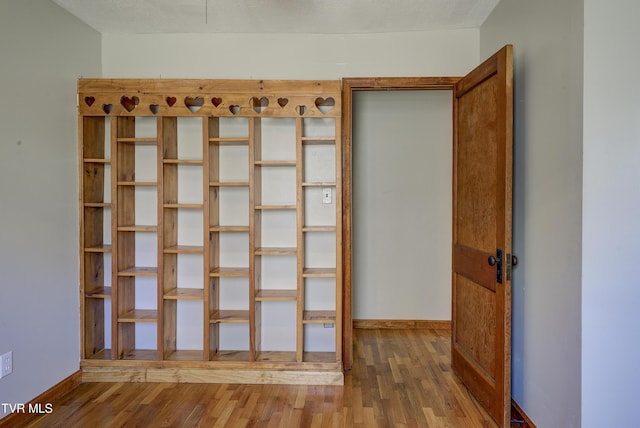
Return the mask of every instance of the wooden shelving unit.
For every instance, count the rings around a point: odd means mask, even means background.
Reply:
[[[299,383],[342,383],[342,271],[340,83],[336,81],[276,81],[83,79],[79,81],[80,224],[82,319],[82,366],[84,380],[103,380],[106,372],[115,380],[234,381],[287,383],[295,371]]]

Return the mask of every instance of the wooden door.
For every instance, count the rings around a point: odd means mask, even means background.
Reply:
[[[506,46],[457,83],[454,88],[453,242],[452,307],[452,368],[501,427],[510,425],[511,308],[511,263],[512,201],[512,46]]]

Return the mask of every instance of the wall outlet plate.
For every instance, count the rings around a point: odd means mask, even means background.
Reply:
[[[0,378],[2,378],[12,373],[12,351],[10,351],[0,356]]]
[[[331,204],[332,202],[332,189],[330,188],[323,188],[322,191],[322,200],[323,204]]]

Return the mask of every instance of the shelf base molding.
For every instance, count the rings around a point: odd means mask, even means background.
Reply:
[[[199,368],[153,367],[128,367],[124,366],[116,367],[91,367],[82,367],[82,382],[139,382],[158,383],[162,382],[177,383],[213,383],[236,384],[271,384],[294,385],[332,385],[339,386],[344,385],[344,376],[342,370],[338,368],[334,370],[308,370],[292,369],[288,370],[276,369]]]

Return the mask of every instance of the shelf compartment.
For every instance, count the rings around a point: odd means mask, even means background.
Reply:
[[[157,350],[139,349],[133,349],[124,351],[123,351],[122,355],[119,359],[125,360],[148,361],[157,361]]]
[[[135,309],[118,316],[117,322],[122,323],[126,323],[149,322],[157,322],[158,314],[157,310],[151,310]]]
[[[297,249],[294,247],[258,247],[255,251],[255,255],[297,255]]]
[[[297,301],[297,290],[280,290],[270,289],[268,290],[258,290],[255,296],[256,301]]]
[[[198,203],[165,203],[162,207],[169,209],[203,209],[204,204]]]
[[[210,315],[210,323],[249,323],[249,310],[213,310]]]
[[[118,181],[117,184],[119,186],[131,186],[150,187],[154,187],[158,185],[157,181]]]
[[[153,276],[157,276],[158,272],[157,267],[134,267],[130,268],[124,269],[118,272],[118,276],[123,277],[135,277],[139,276],[141,277],[145,276],[148,277]]]
[[[249,268],[237,267],[213,267],[210,272],[210,277],[249,277]]]
[[[106,299],[111,298],[112,294],[112,287],[108,286],[102,286],[104,287],[99,287],[89,291],[85,291],[85,296],[86,298],[97,299]]]
[[[304,268],[302,277],[310,277],[323,278],[336,277],[336,268]]]
[[[335,324],[336,316],[335,311],[321,310],[305,310],[303,313],[303,324]]]
[[[204,289],[184,288],[175,288],[165,293],[163,297],[167,300],[203,300],[204,296]]]
[[[90,360],[111,360],[112,356],[112,350],[109,348],[105,349],[102,349],[95,352],[94,354],[85,356],[85,359]]]
[[[303,361],[310,363],[337,363],[336,353],[334,352],[303,352]]]

